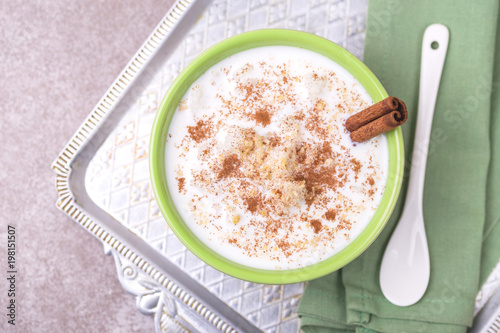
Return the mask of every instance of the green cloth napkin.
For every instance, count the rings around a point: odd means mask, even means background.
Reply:
[[[298,309],[303,332],[463,332],[472,324],[475,298],[479,288],[500,258],[500,31],[497,27],[499,12],[498,0],[481,1],[457,0],[453,1],[370,0],[364,61],[377,76],[390,94],[404,100],[409,110],[409,119],[402,129],[405,141],[406,171],[400,198],[393,214],[384,231],[365,253],[340,271],[308,283]],[[407,307],[394,306],[384,298],[379,285],[379,271],[383,252],[401,213],[405,198],[417,113],[421,47],[424,30],[432,23],[442,23],[450,29],[450,40],[435,111],[426,175],[424,195],[424,217],[431,259],[431,272],[430,283],[424,296],[417,304]]]

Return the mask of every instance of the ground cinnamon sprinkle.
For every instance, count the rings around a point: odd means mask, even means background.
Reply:
[[[227,177],[236,176],[238,173],[239,169],[241,165],[241,162],[236,154],[232,154],[225,158],[223,162],[222,168],[218,174],[218,179],[227,178]]]
[[[328,142],[324,142],[320,145],[315,147],[313,146],[306,147],[306,144],[298,145],[297,160],[300,166],[294,173],[294,180],[299,181],[304,181],[307,194],[306,198],[306,203],[310,206],[316,197],[328,188],[333,189],[339,185],[342,187],[344,183],[339,183],[339,179],[336,173],[337,172],[333,165],[334,154],[330,145]]]
[[[326,188],[334,189],[339,183],[335,173],[335,169],[320,166],[315,168],[313,167],[306,167],[301,170],[294,175],[294,180],[299,181],[304,181],[307,194],[306,199],[306,203],[310,206],[316,197],[324,192]]]
[[[252,213],[254,213],[258,211],[259,209],[263,204],[263,199],[261,194],[259,193],[258,195],[251,197],[244,197],[244,199],[243,199],[248,211],[249,211]]]
[[[359,173],[360,170],[362,165],[361,164],[357,159],[353,158],[349,161],[352,163],[352,168],[356,174]]]
[[[278,243],[278,247],[283,251],[287,251],[290,247],[290,244],[287,242],[283,240]]]
[[[314,231],[316,234],[320,232],[322,228],[322,224],[320,220],[314,219],[315,220],[311,220],[310,223],[314,230]]]
[[[185,187],[185,178],[183,177],[179,178],[178,176],[176,179],[178,182],[178,188],[179,192],[181,192],[182,193]]]
[[[210,121],[204,120],[198,120],[195,126],[188,126],[188,132],[191,139],[198,143],[212,136],[213,132],[213,125]]]
[[[330,220],[330,221],[334,220],[336,216],[336,212],[332,210],[328,210],[324,215],[325,219]]]
[[[255,121],[265,127],[271,123],[271,116],[267,110],[263,109],[260,109],[255,112],[254,119]]]
[[[270,220],[268,224],[267,222],[266,229],[265,227],[266,232],[270,232],[272,234],[276,234],[281,228],[282,223],[280,221],[274,220]]]
[[[323,139],[327,138],[328,133],[324,127],[322,125],[323,121],[322,121],[321,117],[316,114],[312,114],[308,119],[306,123],[306,128],[311,131],[316,133],[318,135]]]

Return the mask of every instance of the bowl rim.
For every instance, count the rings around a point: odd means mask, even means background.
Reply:
[[[207,49],[186,66],[172,83],[159,106],[152,128],[150,139],[149,158],[150,175],[154,194],[161,212],[172,231],[187,248],[205,263],[224,273],[240,279],[257,283],[274,284],[288,284],[312,280],[333,272],[343,267],[360,255],[373,243],[385,226],[395,206],[400,192],[404,168],[404,152],[402,132],[400,127],[385,134],[389,148],[389,164],[387,181],[381,202],[369,223],[345,248],[328,258],[317,263],[296,269],[276,270],[259,269],[243,265],[227,259],[210,248],[195,236],[182,219],[171,199],[167,183],[165,165],[165,152],[166,140],[171,120],[180,101],[191,84],[211,67],[226,57],[245,50],[265,46],[293,46],[313,51],[327,57],[336,62],[354,76],[366,90],[375,103],[387,97],[387,93],[378,79],[364,64],[348,51],[330,40],[305,32],[283,29],[264,29],[243,33],[224,40]]]

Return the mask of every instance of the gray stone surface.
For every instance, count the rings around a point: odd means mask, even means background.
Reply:
[[[113,259],[103,254],[103,247],[98,241],[56,208],[55,176],[50,167],[51,163],[118,74],[170,7],[174,0],[109,1],[97,0],[74,1],[66,0],[0,1],[0,8],[0,154],[0,293],[0,331],[39,332],[153,332],[153,318],[140,314],[135,307],[135,299],[123,290],[117,279]],[[9,326],[5,315],[8,298],[6,251],[7,224],[17,226],[17,273],[16,295],[17,315],[15,328]]]

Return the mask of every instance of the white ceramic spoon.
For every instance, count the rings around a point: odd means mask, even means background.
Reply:
[[[412,305],[421,299],[427,288],[430,275],[430,267],[429,254],[424,224],[422,203],[428,147],[435,105],[441,76],[447,50],[449,37],[449,30],[442,24],[432,24],[425,30],[422,48],[418,111],[416,131],[411,166],[409,183],[403,212],[396,228],[386,248],[382,262],[380,274],[380,283],[382,291],[386,298],[395,305],[404,306]]]

